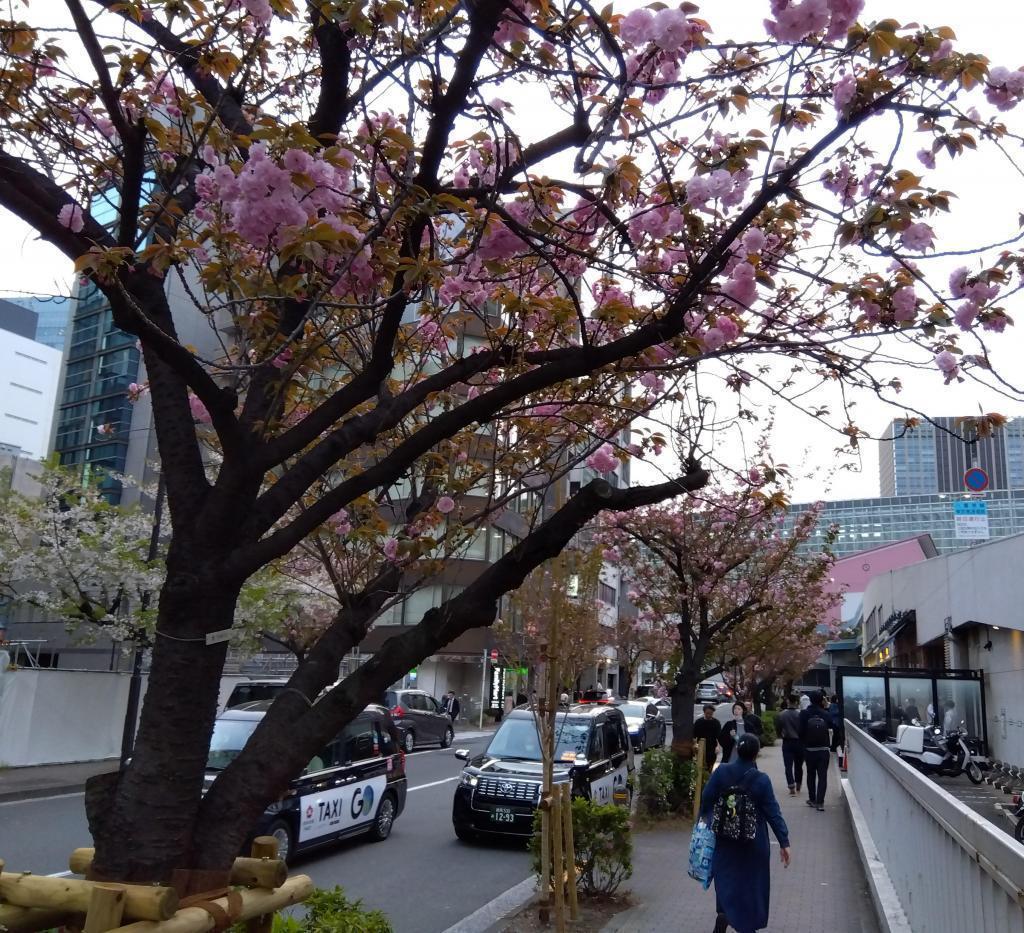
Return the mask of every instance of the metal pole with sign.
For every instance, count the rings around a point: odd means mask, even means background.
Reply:
[[[485,648],[482,657],[481,690],[480,691],[480,707],[478,727],[482,730],[485,704],[485,699],[487,692],[488,653],[488,652]]]

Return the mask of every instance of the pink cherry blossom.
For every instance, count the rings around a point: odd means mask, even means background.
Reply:
[[[82,210],[80,206],[76,204],[65,204],[59,211],[57,216],[59,224],[75,233],[81,232],[84,226],[84,219]]]
[[[899,322],[908,322],[915,319],[917,297],[913,286],[904,286],[895,291],[892,298],[892,304],[895,312],[894,317]]]
[[[248,12],[260,25],[268,25],[272,17],[272,9],[269,0],[240,0]]]
[[[655,44],[664,51],[675,51],[691,39],[693,32],[693,28],[685,13],[679,9],[668,8],[659,11],[655,16],[652,27],[652,37]]]
[[[901,237],[902,246],[906,249],[920,252],[932,246],[934,242],[934,232],[928,224],[921,222],[912,224],[903,231]]]
[[[399,543],[398,539],[394,537],[388,537],[384,539],[382,548],[385,558],[390,561],[394,562],[397,558]]]
[[[936,365],[943,374],[947,384],[955,379],[959,373],[959,367],[955,356],[947,350],[944,350],[934,356],[934,361]]]
[[[966,281],[970,271],[965,267],[959,267],[950,274],[949,283],[950,292],[953,298],[959,299],[964,297],[966,293]]]
[[[606,443],[601,446],[590,455],[586,461],[587,466],[599,473],[606,473],[614,471],[618,465],[619,461],[615,454],[614,449],[611,444]]]
[[[442,514],[450,514],[455,508],[456,503],[452,497],[446,495],[439,498],[436,504],[437,510]]]
[[[856,95],[857,87],[856,79],[852,73],[846,73],[836,82],[833,88],[833,103],[837,111],[841,114],[845,114],[849,112],[849,108]]]
[[[721,348],[727,342],[724,333],[716,326],[708,329],[704,334],[703,341],[706,350],[713,352]]]
[[[213,421],[208,410],[204,403],[197,397],[190,393],[189,400],[190,411],[194,421],[201,424],[208,424]]]
[[[768,32],[782,43],[798,43],[810,34],[823,31],[830,22],[830,13],[826,0],[804,0],[800,3],[784,5],[776,13],[776,21],[766,20],[765,25]]]
[[[620,38],[625,42],[634,46],[639,46],[651,41],[653,37],[654,14],[646,8],[636,8],[629,13],[620,21],[619,32]]]
[[[767,241],[764,232],[756,227],[750,227],[744,234],[741,239],[742,248],[747,254],[758,253],[763,249]]]
[[[930,169],[934,169],[936,165],[934,153],[929,149],[922,149],[917,152],[917,157],[921,164]]]

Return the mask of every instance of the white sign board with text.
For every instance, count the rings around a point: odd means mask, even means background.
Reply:
[[[953,503],[955,537],[959,539],[974,540],[987,540],[990,536],[986,501],[974,500],[962,500]]]

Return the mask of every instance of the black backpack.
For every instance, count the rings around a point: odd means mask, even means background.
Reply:
[[[828,724],[820,709],[816,709],[808,718],[806,725],[803,742],[804,748],[828,748],[830,739]]]
[[[713,804],[711,827],[717,838],[738,842],[752,842],[756,836],[758,817],[758,809],[746,786],[750,776],[759,772],[751,768],[738,784],[725,789]]]

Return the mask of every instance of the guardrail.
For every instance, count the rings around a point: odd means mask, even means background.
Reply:
[[[867,832],[871,838],[858,840],[867,863],[877,855],[899,904],[887,912],[883,898],[882,911],[898,917],[889,929],[909,928],[916,933],[958,933],[978,930],[987,933],[1020,933],[1024,928],[1024,847],[847,720],[846,727],[849,771],[844,785],[859,836]]]

